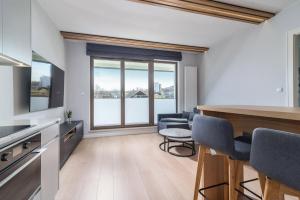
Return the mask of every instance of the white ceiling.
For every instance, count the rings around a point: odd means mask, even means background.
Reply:
[[[239,31],[253,27],[255,25],[234,21],[207,16],[180,11],[168,8],[149,5],[137,3],[125,0],[37,0],[60,30],[66,31],[117,37],[136,39],[179,44],[205,46],[210,47],[215,43],[228,37]],[[278,11],[291,2],[296,0],[221,0],[224,2],[236,3],[255,8],[262,8],[271,11]]]
[[[218,0],[216,1],[227,3],[250,8],[276,13],[280,11],[289,4],[298,0]]]

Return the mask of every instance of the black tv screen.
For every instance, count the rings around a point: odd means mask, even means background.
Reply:
[[[30,104],[30,112],[45,110],[50,108],[63,107],[64,91],[64,71],[60,69],[42,57],[37,54],[38,53],[33,52],[32,60],[31,75],[31,81]]]

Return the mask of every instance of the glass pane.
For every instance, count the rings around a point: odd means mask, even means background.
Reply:
[[[120,61],[105,60],[95,59],[94,62],[94,126],[103,126],[120,125],[121,123],[121,78]]]
[[[37,111],[44,110],[49,108],[49,101],[51,85],[51,64],[46,62],[35,60],[32,62],[31,75],[31,86],[30,107],[30,111],[32,112]]]
[[[149,104],[148,81],[148,63],[136,62],[125,62],[125,125],[132,124],[149,124]]]
[[[157,123],[157,114],[170,113],[176,113],[176,64],[174,63],[154,63],[154,122]]]

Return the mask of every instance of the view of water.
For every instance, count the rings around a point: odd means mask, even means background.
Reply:
[[[121,123],[121,103],[120,99],[94,99],[94,125],[97,126],[113,125],[117,125]],[[146,98],[126,98],[125,103],[125,124],[129,124],[148,123],[149,119],[149,100]],[[155,124],[157,121],[157,113],[176,113],[176,99],[155,99],[154,104]]]
[[[30,100],[30,108],[31,112],[34,111],[38,111],[48,109],[49,101],[49,97],[31,97]]]

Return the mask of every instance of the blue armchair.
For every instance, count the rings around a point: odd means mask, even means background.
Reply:
[[[157,123],[158,128],[158,132],[163,129],[170,128],[174,128],[191,129],[193,118],[196,113],[198,113],[198,110],[196,109],[195,108],[193,112],[173,113],[167,114],[158,114],[158,125]]]

